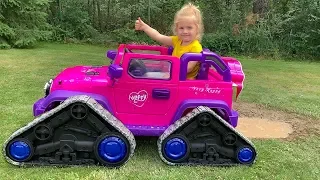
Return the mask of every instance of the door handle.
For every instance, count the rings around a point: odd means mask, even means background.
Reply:
[[[156,99],[169,99],[170,97],[170,90],[166,89],[153,89],[152,92],[152,97]]]

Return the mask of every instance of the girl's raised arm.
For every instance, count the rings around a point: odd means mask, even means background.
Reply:
[[[158,31],[151,27],[147,24],[142,21],[140,17],[139,17],[135,24],[135,29],[138,30],[144,31],[149,37],[158,42],[164,45],[170,46],[174,45],[172,43],[172,39],[168,36],[160,34]]]

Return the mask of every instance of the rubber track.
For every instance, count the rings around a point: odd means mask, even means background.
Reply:
[[[108,123],[114,127],[117,130],[125,137],[126,137],[130,145],[130,153],[129,157],[126,162],[122,163],[124,164],[133,156],[136,145],[136,142],[133,134],[125,127],[123,123],[116,118],[104,108],[96,101],[92,98],[88,96],[84,95],[81,95],[77,96],[73,96],[67,99],[61,104],[55,108],[37,117],[32,121],[23,127],[22,127],[14,132],[4,143],[3,148],[3,154],[6,160],[11,164],[18,166],[23,166],[34,165],[34,164],[26,162],[18,162],[14,161],[7,156],[6,153],[6,147],[10,141],[18,136],[24,132],[28,130],[47,119],[49,117],[53,115],[69,105],[78,102],[84,103],[93,110],[99,115]],[[60,165],[60,164],[57,166],[70,166],[68,165]],[[71,165],[74,166],[79,166],[77,165]]]
[[[190,121],[199,114],[205,112],[212,114],[215,117],[231,130],[233,132],[240,136],[245,141],[254,148],[255,152],[257,150],[256,149],[253,143],[239,132],[227,122],[218,115],[208,107],[204,106],[198,106],[198,107],[194,109],[190,112],[178,120],[173,124],[168,127],[158,139],[157,144],[158,148],[158,152],[160,156],[160,157],[166,164],[171,165],[200,165],[202,164],[186,163],[174,163],[170,162],[163,157],[162,152],[162,142],[169,136],[186,123]],[[228,164],[207,164],[210,166],[225,166]],[[238,164],[229,164],[233,166]],[[252,164],[254,163],[253,161]]]

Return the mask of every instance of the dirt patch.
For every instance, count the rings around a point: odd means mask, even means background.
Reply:
[[[310,134],[320,135],[320,120],[317,120],[293,113],[286,113],[286,112],[269,109],[260,105],[249,103],[239,102],[234,103],[234,107],[239,113],[239,120],[238,124],[237,129],[246,136],[250,138],[279,138],[289,140],[291,140],[307,136]]]
[[[292,126],[288,123],[284,122],[272,121],[266,119],[250,118],[240,118],[238,123],[239,123],[236,129],[242,133],[244,135],[249,138],[287,138],[293,131],[293,130]]]

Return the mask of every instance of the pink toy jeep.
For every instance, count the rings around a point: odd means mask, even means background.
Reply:
[[[35,118],[32,122],[13,133],[4,144],[5,156],[8,162],[17,165],[31,164],[44,165],[53,165],[98,164],[110,167],[120,166],[126,163],[133,154],[136,144],[134,136],[155,136],[160,137],[157,142],[160,158],[169,165],[184,164],[229,165],[240,164],[250,165],[254,162],[256,155],[255,148],[251,142],[235,129],[238,119],[238,113],[232,109],[232,103],[239,95],[243,87],[244,75],[240,62],[230,57],[221,57],[207,49],[200,53],[186,53],[180,59],[170,55],[173,49],[161,46],[129,45],[121,44],[117,51],[111,50],[106,53],[112,63],[108,66],[77,66],[68,68],[63,71],[45,85],[45,96],[36,102],[33,110]],[[199,61],[201,68],[195,80],[186,79],[188,61]]]

